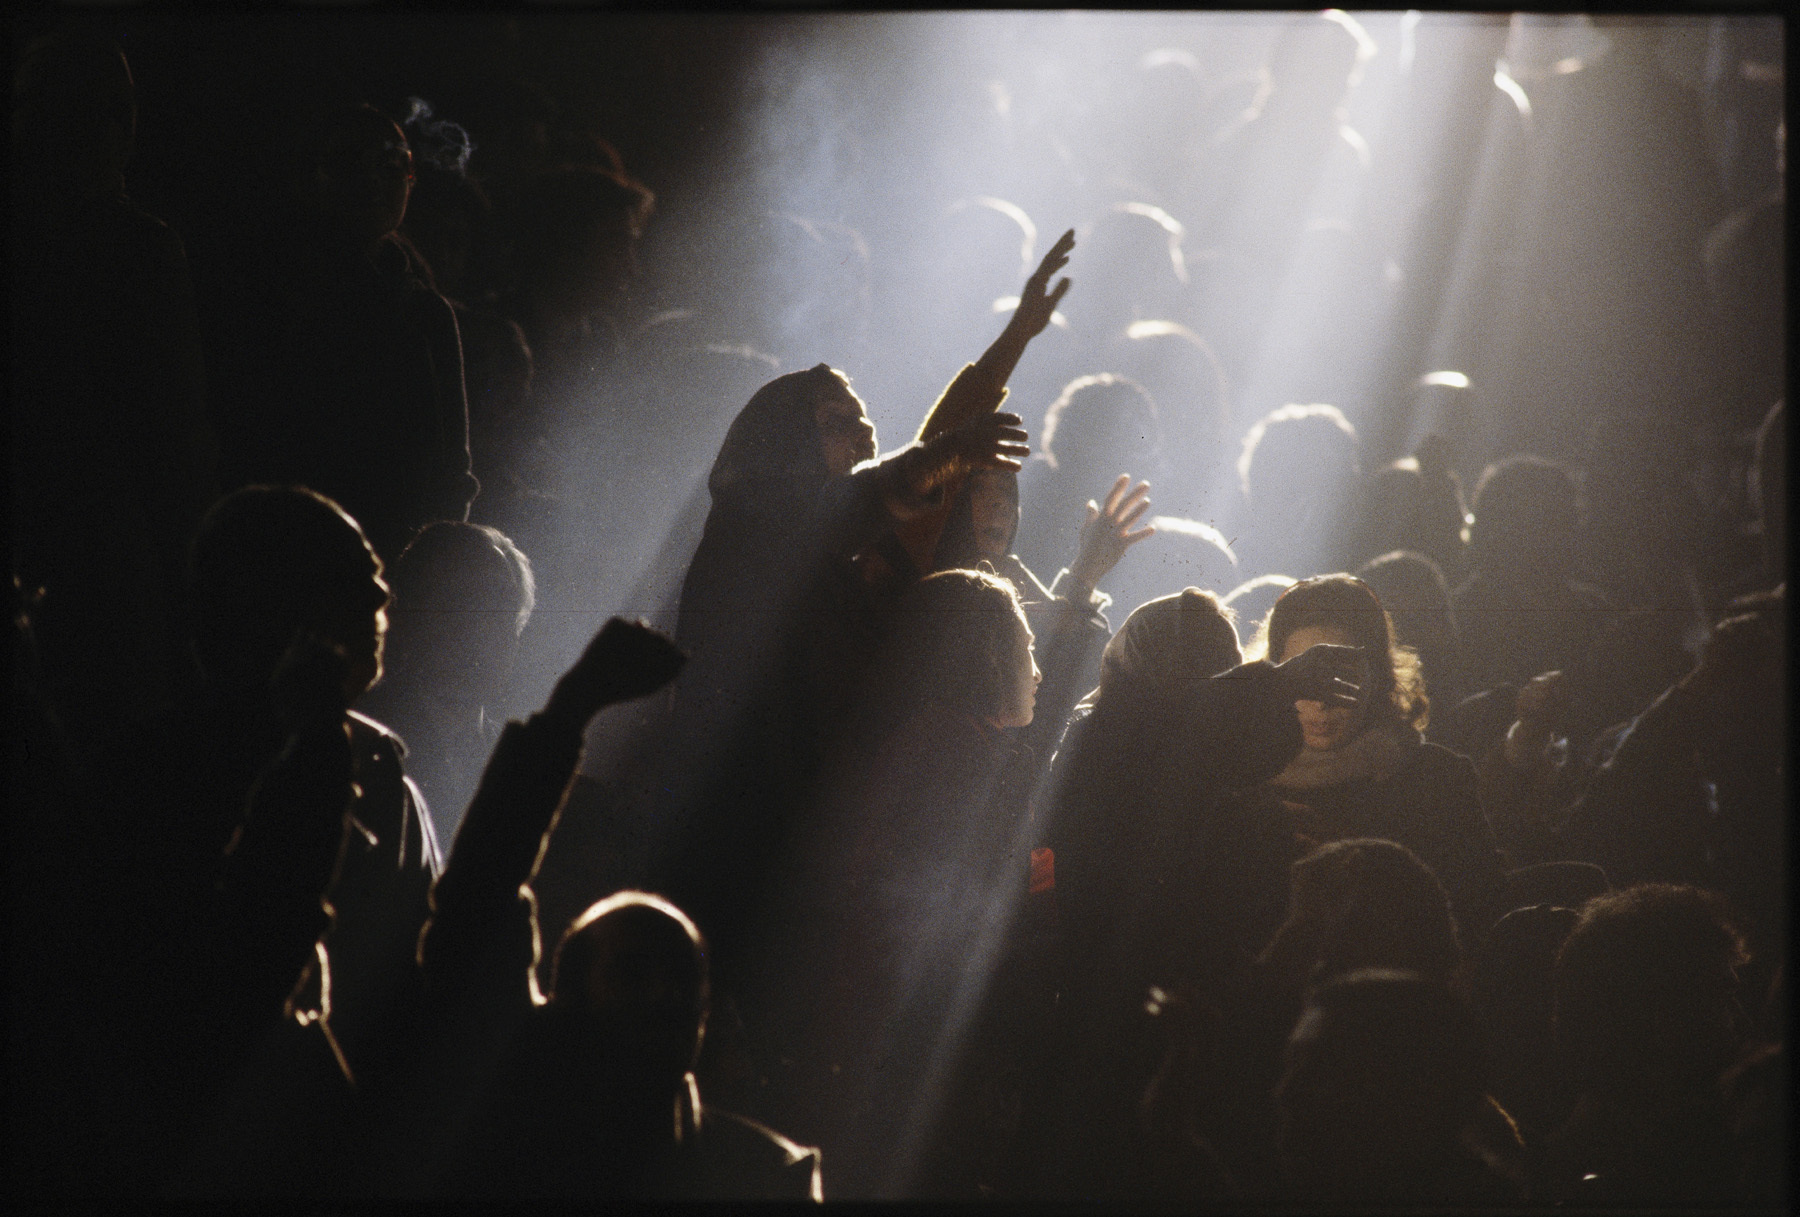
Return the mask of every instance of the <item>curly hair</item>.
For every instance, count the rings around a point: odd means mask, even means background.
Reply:
[[[1251,649],[1253,656],[1278,661],[1291,635],[1305,628],[1327,628],[1343,634],[1369,658],[1372,687],[1365,691],[1374,722],[1389,721],[1423,730],[1429,722],[1429,701],[1417,652],[1397,643],[1392,621],[1373,590],[1362,579],[1339,573],[1300,580],[1281,594],[1265,620]]]

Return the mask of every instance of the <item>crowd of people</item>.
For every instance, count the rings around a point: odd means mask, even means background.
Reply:
[[[1673,442],[1651,480],[1626,468],[1604,414],[1581,465],[1511,448],[1462,486],[1456,437],[1431,433],[1405,458],[1363,473],[1356,427],[1333,405],[1291,403],[1254,421],[1241,441],[1242,536],[1150,524],[1150,491],[1230,414],[1163,416],[1146,385],[1101,361],[1161,336],[1219,361],[1186,323],[1153,330],[1101,280],[1150,225],[1172,251],[1181,225],[1138,202],[1053,241],[903,445],[884,450],[849,373],[825,361],[774,376],[757,349],[694,341],[677,315],[626,331],[620,303],[656,200],[603,139],[490,139],[493,199],[420,119],[353,102],[311,115],[279,182],[281,243],[190,268],[184,240],[126,192],[138,103],[120,46],[74,29],[30,41],[14,66],[12,219],[9,1170],[13,1188],[58,1197],[1056,1201],[1138,1207],[1780,1208],[1787,1178],[1785,416],[1778,386],[1740,429],[1734,498],[1694,512]],[[713,462],[663,626],[609,619],[536,707],[513,705],[540,595],[566,604],[587,586],[554,527],[562,401],[595,374],[674,396],[745,390]],[[1009,387],[1065,302],[1096,325],[1035,435]],[[1137,559],[1180,530],[1230,559],[1229,582],[1200,588]],[[1227,247],[1276,258],[1283,222],[1236,202],[1217,211]],[[1214,298],[1190,319],[1225,351],[1263,302]],[[625,450],[603,494],[626,506],[650,477]],[[1242,181],[1274,180],[1272,141],[1242,136]],[[1167,202],[1195,192],[1131,149]],[[1715,288],[1721,311],[1756,309],[1741,278]]]

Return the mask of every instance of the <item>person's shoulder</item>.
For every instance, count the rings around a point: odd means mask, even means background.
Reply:
[[[1428,742],[1414,733],[1412,741],[1408,746],[1410,753],[1404,765],[1406,771],[1426,781],[1440,781],[1447,780],[1472,782],[1477,780],[1477,770],[1474,762],[1467,756],[1441,744]]]
[[[706,1163],[703,1172],[710,1198],[724,1199],[822,1201],[822,1152],[818,1147],[799,1144],[754,1119],[708,1105],[699,1144]]]
[[[397,759],[405,757],[407,750],[405,743],[393,729],[371,717],[352,709],[348,714],[351,730],[352,743],[358,752],[369,752],[390,754]]]

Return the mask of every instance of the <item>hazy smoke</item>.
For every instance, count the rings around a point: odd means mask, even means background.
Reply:
[[[434,107],[427,101],[417,97],[408,97],[409,112],[403,123],[409,131],[415,154],[441,169],[466,177],[469,161],[475,146],[466,130],[454,122],[433,119]]]

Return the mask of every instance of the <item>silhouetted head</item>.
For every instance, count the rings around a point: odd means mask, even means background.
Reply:
[[[1441,983],[1403,970],[1357,970],[1328,982],[1313,993],[1288,1042],[1285,1073],[1275,1091],[1281,1117],[1278,1145],[1304,1200],[1364,1204],[1426,1198],[1456,1175],[1444,1169],[1460,1155],[1459,1138],[1474,1120],[1483,1100],[1488,1065],[1477,1025],[1463,1001]]]
[[[1140,319],[1181,315],[1188,274],[1183,248],[1184,230],[1180,222],[1159,206],[1142,202],[1115,203],[1078,233],[1086,264],[1109,267],[1109,274],[1097,278],[1071,308],[1071,317],[1088,342],[1107,342],[1119,336],[1130,322]]]
[[[522,290],[543,310],[566,315],[582,315],[612,306],[636,273],[635,246],[654,208],[655,194],[630,177],[598,166],[565,166],[529,182],[517,200],[511,228],[515,235],[514,264]]]
[[[1462,560],[1463,510],[1459,486],[1449,469],[1439,468],[1428,471],[1418,457],[1406,457],[1377,472],[1365,485],[1362,506],[1363,552],[1379,554],[1406,549],[1455,566]]]
[[[116,41],[91,33],[63,30],[31,41],[21,54],[13,81],[11,125],[12,148],[20,169],[45,174],[82,192],[117,187],[131,153],[136,129],[135,86],[126,60]]]
[[[1272,88],[1269,105],[1327,119],[1344,97],[1359,61],[1359,40],[1344,24],[1321,18],[1317,13],[1293,17],[1277,36],[1266,65]]]
[[[1017,472],[1010,470],[977,470],[967,477],[953,504],[934,556],[933,569],[969,569],[981,561],[998,562],[1010,553],[1020,520],[1020,497]]]
[[[1537,456],[1521,455],[1488,465],[1475,487],[1471,511],[1474,518],[1468,529],[1471,566],[1478,570],[1559,575],[1566,571],[1574,548],[1579,520],[1578,492],[1574,481],[1564,466]]]
[[[1356,574],[1377,596],[1392,621],[1397,643],[1421,650],[1454,647],[1458,637],[1445,576],[1428,556],[1410,550],[1385,553],[1362,566]]]
[[[1032,652],[1032,634],[1012,583],[983,571],[951,570],[931,574],[908,590],[897,607],[894,637],[901,664],[896,676],[895,703],[904,711],[927,701],[949,706],[996,727],[1021,727],[1031,723],[1039,674]]]
[[[1578,922],[1558,953],[1555,972],[1555,1017],[1558,1048],[1578,1085],[1620,1100],[1651,1100],[1710,1091],[1741,1045],[1748,1024],[1738,1000],[1738,970],[1749,961],[1745,938],[1725,900],[1715,893],[1684,885],[1651,883],[1595,897],[1582,906]]]
[[[1135,609],[1108,642],[1102,654],[1099,700],[1180,695],[1194,684],[1237,666],[1242,662],[1231,609],[1210,592],[1189,586],[1176,594],[1153,599]]]
[[[1153,470],[1161,460],[1161,432],[1156,402],[1142,386],[1124,376],[1104,373],[1077,378],[1066,385],[1047,411],[1036,456],[1073,483],[1100,485],[1108,483],[1122,471]]]
[[[581,1059],[570,1062],[570,1068],[602,1078],[623,1090],[622,1098],[667,1097],[694,1066],[700,1051],[709,1005],[707,944],[692,921],[677,907],[658,896],[628,889],[591,905],[564,933],[553,954],[550,1010]],[[610,1096],[601,1092],[594,1101],[605,1102]]]
[[[1289,916],[1263,953],[1262,963],[1290,989],[1364,968],[1392,968],[1416,972],[1446,984],[1458,976],[1462,961],[1459,933],[1446,892],[1432,870],[1407,848],[1389,840],[1351,839],[1324,844],[1292,864]]]
[[[390,670],[403,685],[447,697],[462,696],[479,702],[491,699],[506,679],[522,633],[535,604],[535,581],[530,561],[506,535],[493,527],[441,520],[424,528],[397,558],[388,575],[394,598],[390,614],[392,626],[388,649]]]
[[[1258,650],[1272,662],[1284,662],[1321,643],[1360,648],[1368,664],[1369,682],[1357,707],[1327,707],[1319,702],[1296,702],[1308,748],[1331,750],[1344,745],[1369,726],[1400,723],[1421,730],[1426,726],[1429,706],[1416,654],[1397,643],[1390,619],[1372,589],[1360,579],[1341,573],[1301,580],[1282,593],[1265,621]]]
[[[715,497],[767,480],[812,484],[849,473],[856,463],[876,455],[876,432],[863,404],[843,373],[822,363],[805,370],[781,375],[758,390],[733,421],[712,467],[708,486]]]
[[[325,115],[311,134],[310,190],[314,206],[334,229],[361,245],[375,241],[396,231],[404,220],[415,178],[412,152],[400,124],[373,107],[365,104],[334,109]]]
[[[264,689],[298,630],[307,630],[345,649],[350,665],[346,694],[352,701],[380,677],[389,590],[382,576],[382,565],[356,522],[331,500],[303,487],[250,486],[217,501],[202,520],[191,551],[191,600],[193,648],[210,680],[224,687]]]
[[[493,207],[482,187],[462,173],[428,162],[416,165],[417,179],[406,210],[405,232],[432,271],[435,287],[450,298],[465,299],[473,268],[479,263],[478,244]]]
[[[1280,518],[1313,527],[1320,525],[1323,513],[1341,511],[1358,474],[1358,442],[1354,428],[1336,406],[1322,403],[1283,405],[1256,422],[1246,432],[1237,466],[1241,489],[1255,511],[1275,513]]]

